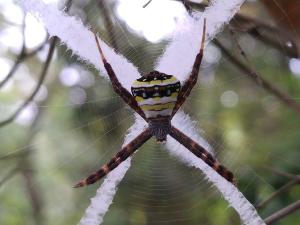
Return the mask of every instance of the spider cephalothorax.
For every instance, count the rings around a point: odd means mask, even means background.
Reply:
[[[131,90],[134,97],[138,105],[144,113],[149,122],[149,128],[152,135],[155,136],[157,141],[161,142],[165,141],[168,133],[170,132],[171,124],[170,122],[172,113],[175,105],[177,101],[178,94],[181,86],[179,82],[176,77],[155,71],[153,71],[137,79],[132,85]]]
[[[103,177],[131,155],[143,144],[154,135],[158,142],[162,142],[166,140],[167,135],[171,136],[195,155],[201,159],[218,173],[230,182],[236,183],[232,173],[223,166],[205,149],[196,142],[176,128],[172,126],[171,121],[173,117],[189,95],[192,89],[196,83],[200,66],[202,60],[205,38],[206,22],[204,21],[202,41],[200,50],[195,59],[192,71],[188,79],[182,86],[175,76],[168,75],[157,71],[153,71],[134,81],[131,88],[132,94],[124,88],[118,80],[111,66],[107,61],[102,51],[96,34],[94,33],[97,46],[99,50],[102,61],[114,88],[115,92],[134,110],[144,119],[148,122],[148,127],[129,143],[125,146],[106,164],[100,169],[78,183],[75,187],[79,187],[90,184],[95,182]]]

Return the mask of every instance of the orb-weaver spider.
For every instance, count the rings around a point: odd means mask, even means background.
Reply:
[[[144,119],[148,122],[148,127],[133,140],[125,146],[106,164],[99,170],[77,183],[74,187],[80,187],[94,183],[99,180],[114,169],[131,155],[143,144],[154,135],[158,143],[166,141],[167,135],[171,136],[183,145],[195,155],[201,159],[223,177],[235,185],[235,180],[233,174],[223,166],[206,150],[186,135],[170,124],[172,118],[188,97],[197,80],[200,67],[203,56],[206,28],[206,20],[204,20],[202,39],[200,50],[195,59],[191,74],[182,87],[175,76],[165,74],[157,71],[153,71],[136,80],[131,86],[132,95],[124,88],[118,80],[111,66],[107,61],[101,48],[99,41],[95,32],[94,33],[96,42],[102,61],[110,79],[114,90],[124,101]]]

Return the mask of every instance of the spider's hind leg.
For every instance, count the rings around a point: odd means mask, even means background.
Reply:
[[[206,150],[190,138],[180,131],[174,127],[172,125],[170,135],[180,143],[184,146],[196,156],[200,158],[201,159],[219,174],[224,178],[233,184],[236,185],[236,181],[234,176],[233,173],[226,168],[222,165]]]
[[[87,178],[82,180],[75,185],[74,188],[76,188],[92,184],[104,177],[106,175],[124,161],[131,155],[143,144],[149,139],[153,136],[152,135],[149,130],[150,129],[146,129],[133,140],[119,151],[108,163],[103,166],[97,171],[88,176]]]

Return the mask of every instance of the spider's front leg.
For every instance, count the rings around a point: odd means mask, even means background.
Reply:
[[[197,82],[198,75],[199,71],[203,56],[204,47],[206,30],[206,18],[204,18],[203,30],[202,37],[201,46],[200,50],[195,59],[193,66],[192,71],[188,79],[184,84],[181,89],[178,95],[176,104],[172,112],[172,116],[176,115],[175,114],[184,102],[189,95],[194,86]]]
[[[98,49],[103,63],[111,82],[114,90],[125,102],[143,118],[146,120],[146,118],[144,112],[141,110],[133,96],[128,92],[126,88],[124,88],[118,80],[118,79],[112,67],[107,61],[102,50],[97,36],[95,32],[93,30],[93,32],[97,46]]]
[[[223,177],[227,180],[235,185],[236,185],[236,181],[234,177],[232,172],[231,172],[217,161],[211,154],[198,144],[179,130],[172,126],[171,129],[170,135],[180,143],[184,146],[196,156],[200,158],[207,164]]]
[[[97,171],[88,176],[87,178],[82,180],[75,185],[74,188],[85,186],[94,183],[102,178],[124,161],[131,155],[143,144],[152,137],[152,135],[149,130],[150,129],[146,129],[133,140],[119,151],[108,163],[103,166]]]

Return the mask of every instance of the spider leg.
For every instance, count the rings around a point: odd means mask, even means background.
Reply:
[[[236,185],[236,181],[234,177],[232,172],[231,172],[217,161],[210,153],[201,146],[194,141],[183,133],[174,127],[172,125],[170,135],[180,143],[184,146],[196,156],[200,158],[207,164],[223,177],[227,180],[235,185]]]
[[[80,187],[92,184],[104,177],[106,175],[124,161],[131,155],[143,144],[152,137],[151,133],[150,133],[149,129],[147,129],[141,133],[133,140],[119,151],[108,163],[103,166],[97,171],[88,176],[87,178],[82,180],[75,185],[74,188]]]
[[[203,56],[205,39],[206,29],[206,18],[204,18],[203,32],[202,35],[201,47],[200,50],[195,59],[191,73],[188,79],[183,85],[178,95],[176,104],[172,112],[172,116],[174,116],[174,115],[185,101],[186,99],[189,95],[194,86],[197,82],[198,75],[199,71]]]
[[[111,82],[114,90],[125,102],[143,118],[146,120],[146,118],[144,112],[141,110],[133,96],[130,93],[126,88],[124,88],[118,80],[116,75],[112,67],[107,61],[102,50],[97,36],[95,32],[93,30],[93,32],[97,46],[99,52],[103,63]]]

